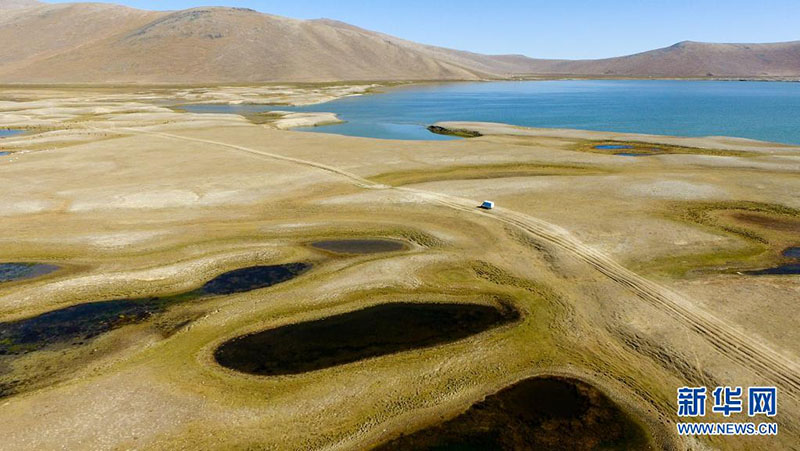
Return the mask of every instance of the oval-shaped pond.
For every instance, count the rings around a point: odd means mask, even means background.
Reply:
[[[36,316],[15,321],[0,323],[0,355],[20,354],[41,349],[49,345],[78,343],[108,331],[124,325],[143,321],[153,315],[164,311],[171,305],[213,296],[244,292],[268,287],[292,279],[308,270],[311,265],[303,263],[291,263],[282,265],[257,266],[240,269],[221,274],[197,289],[177,295],[134,299],[121,299],[80,304],[44,313]]]
[[[312,266],[305,263],[289,263],[289,264],[248,267],[227,272],[220,275],[205,284],[201,289],[206,295],[225,295],[250,291],[271,286],[291,279],[307,271]]]
[[[61,268],[57,266],[48,264],[30,263],[0,263],[0,283],[37,278],[54,272]]]
[[[428,347],[456,341],[500,325],[516,321],[521,316],[516,309],[505,305],[498,307],[474,304],[442,303],[401,303],[384,304],[316,320],[283,326],[235,338],[221,345],[213,354],[220,365],[234,370],[257,375],[277,375],[298,374],[408,350]]]
[[[327,240],[312,242],[311,246],[315,248],[331,252],[343,254],[370,254],[399,251],[407,248],[407,244],[399,240],[383,239],[339,239],[337,240]]]
[[[650,441],[645,430],[635,422],[616,404],[596,388],[579,380],[556,377],[526,379],[500,391],[475,404],[462,414],[446,422],[395,439],[377,448],[381,450],[441,450],[445,449],[498,450],[651,449]]]

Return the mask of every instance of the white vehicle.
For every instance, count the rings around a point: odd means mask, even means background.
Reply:
[[[486,200],[485,202],[484,200],[480,206],[480,208],[490,210],[494,208],[494,203],[495,202]]]

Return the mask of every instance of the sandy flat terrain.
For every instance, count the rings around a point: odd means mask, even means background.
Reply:
[[[800,438],[800,371],[796,307],[798,276],[749,276],[744,271],[779,264],[783,248],[800,244],[794,228],[800,221],[800,148],[725,138],[679,138],[573,131],[523,129],[495,124],[443,124],[451,128],[480,130],[482,137],[443,142],[398,142],[279,130],[275,123],[255,124],[240,116],[187,114],[167,107],[194,101],[270,98],[276,90],[238,87],[188,91],[7,90],[0,93],[0,127],[26,126],[28,133],[0,140],[0,176],[4,181],[4,201],[0,207],[2,261],[58,263],[63,269],[46,277],[0,285],[0,319],[11,321],[90,301],[176,294],[193,289],[222,272],[251,265],[310,261],[314,268],[295,279],[268,288],[177,305],[145,321],[121,327],[78,345],[33,352],[5,361],[0,380],[15,390],[0,400],[0,429],[6,449],[109,448],[363,448],[457,415],[474,402],[522,378],[542,374],[570,375],[595,384],[648,428],[654,448],[677,449],[791,447]],[[492,303],[506,298],[522,312],[522,320],[451,343],[378,357],[292,376],[252,376],[220,367],[212,356],[218,345],[241,334],[333,315],[391,301]],[[674,434],[676,388],[685,385],[778,385],[780,392],[779,437],[685,441]],[[392,237],[410,243],[405,252],[337,257],[306,245],[317,238]],[[672,146],[677,151],[643,157],[627,157],[593,151],[592,143],[607,140]],[[300,103],[364,91],[359,87],[283,87],[281,95]],[[497,209],[486,212],[475,208],[484,198],[496,201]]]

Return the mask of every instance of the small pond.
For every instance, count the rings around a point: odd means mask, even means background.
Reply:
[[[596,388],[579,380],[557,377],[542,377],[523,380],[476,403],[461,415],[437,425],[395,439],[377,448],[383,450],[564,450],[649,449],[648,434],[611,400]]]
[[[296,374],[336,366],[374,357],[453,342],[500,325],[516,321],[520,316],[518,311],[509,306],[496,307],[476,304],[442,303],[400,303],[383,304],[325,318],[283,326],[235,338],[221,345],[214,354],[218,363],[225,367],[247,373],[261,375],[277,375]]]
[[[783,252],[783,256],[787,257],[792,258],[800,259],[800,246],[796,247],[792,247],[788,248]]]
[[[61,268],[57,266],[48,264],[30,263],[0,263],[0,283],[14,281],[30,279],[40,277],[56,271]]]
[[[329,240],[319,241],[311,243],[312,247],[319,249],[336,253],[349,254],[369,254],[400,251],[406,249],[406,244],[402,241],[386,239],[342,239],[338,240]]]

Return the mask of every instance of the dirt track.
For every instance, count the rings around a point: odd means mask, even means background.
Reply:
[[[510,210],[498,208],[489,213],[476,210],[477,201],[440,193],[410,188],[392,187],[377,183],[335,167],[315,162],[217,141],[186,137],[162,132],[147,132],[136,129],[124,129],[129,132],[150,134],[170,139],[207,143],[230,149],[319,169],[348,179],[359,187],[367,189],[391,189],[415,195],[427,201],[434,201],[443,206],[461,211],[482,215],[513,226],[537,239],[548,242],[568,251],[620,285],[633,292],[641,299],[667,313],[696,332],[728,358],[764,377],[779,387],[784,395],[800,400],[800,365],[753,338],[746,336],[744,332],[719,319],[712,314],[697,307],[680,295],[625,268],[606,255],[582,243],[563,229],[538,219]]]

